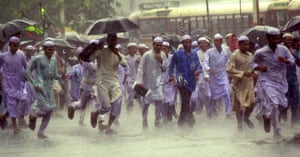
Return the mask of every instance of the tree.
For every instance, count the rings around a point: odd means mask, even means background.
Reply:
[[[0,6],[5,6],[0,9],[0,23],[4,23],[10,20],[17,18],[26,18],[34,20],[38,22],[42,27],[41,14],[41,4],[43,8],[44,6],[46,16],[48,21],[51,22],[52,28],[60,28],[65,26],[69,26],[76,30],[81,32],[88,27],[84,24],[91,20],[95,20],[97,19],[115,15],[115,8],[118,8],[122,5],[116,0],[55,0],[8,0],[0,0]],[[65,23],[61,23],[60,16],[60,10],[64,8],[65,14]]]
[[[76,0],[65,0],[66,14],[65,12],[66,17],[67,25],[81,32],[88,27],[86,26],[88,25],[92,22],[91,21],[106,17],[115,15],[115,5],[118,9],[121,5],[118,1],[114,0],[84,0],[80,1]],[[73,14],[75,13],[73,12],[77,13],[79,14]]]

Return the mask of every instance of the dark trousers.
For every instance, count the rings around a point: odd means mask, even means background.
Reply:
[[[195,122],[195,120],[193,114],[191,110],[190,103],[191,93],[187,88],[183,87],[178,87],[181,99],[181,110],[179,116],[178,122],[178,126],[180,126],[180,127],[186,124],[190,125],[188,126],[193,126]]]

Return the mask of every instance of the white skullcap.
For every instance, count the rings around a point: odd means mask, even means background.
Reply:
[[[153,41],[153,42],[162,43],[163,41],[162,37],[158,36],[154,38]]]
[[[76,54],[78,54],[78,55],[82,53],[83,51],[83,47],[79,46],[76,50]]]
[[[20,42],[20,38],[16,37],[17,36],[13,36],[9,38],[9,42],[12,43],[19,43]]]
[[[231,33],[228,33],[228,35],[227,33],[225,37],[226,39],[232,36],[234,34]]]
[[[267,30],[267,34],[270,35],[280,35],[280,30],[276,28],[270,28]]]
[[[183,46],[182,44],[179,44],[177,48],[178,51],[180,49],[184,47]]]
[[[223,36],[220,34],[218,33],[214,35],[214,39],[223,39]]]
[[[284,33],[282,37],[284,38],[289,37],[294,38],[294,35],[290,33]]]
[[[198,42],[204,41],[208,43],[209,43],[209,40],[205,37],[200,37],[199,39],[198,37]]]
[[[54,42],[52,41],[46,41],[43,43],[43,47],[51,47],[55,46]]]
[[[132,47],[137,47],[137,44],[133,42],[129,43],[128,42],[127,48]]]
[[[115,48],[120,49],[121,47],[120,43],[119,45],[118,43],[115,47]]]
[[[192,46],[198,46],[198,42],[197,41],[193,41],[192,44]]]
[[[27,45],[25,48],[25,50],[33,51],[36,50],[32,45]]]
[[[164,46],[170,47],[170,43],[167,41],[165,41],[161,44]]]
[[[192,39],[190,35],[187,34],[182,36],[181,41],[190,40]]]
[[[243,35],[239,37],[238,40],[239,41],[249,41],[249,38],[247,36]]]
[[[89,44],[95,44],[97,45],[101,42],[99,40],[95,39],[92,40],[91,41],[90,39]]]
[[[148,49],[149,48],[146,44],[142,43],[141,43],[137,46],[140,48],[144,48]]]

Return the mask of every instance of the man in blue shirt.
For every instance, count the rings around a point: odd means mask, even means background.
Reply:
[[[172,57],[168,72],[170,77],[169,81],[176,81],[179,91],[181,98],[182,105],[178,121],[178,125],[181,127],[185,124],[189,124],[190,126],[194,126],[195,120],[192,111],[190,107],[190,101],[191,93],[195,90],[197,79],[202,69],[197,55],[195,51],[192,50],[192,40],[190,35],[184,35],[182,38],[183,49],[178,50]],[[173,76],[173,72],[175,67],[176,67],[176,76]]]

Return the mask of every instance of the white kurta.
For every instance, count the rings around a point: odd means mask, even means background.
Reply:
[[[164,76],[163,80],[164,78],[163,84],[164,82],[163,86],[164,102],[165,103],[167,103],[171,105],[175,104],[176,98],[175,99],[176,95],[176,88],[173,81],[169,81],[170,75],[169,77],[168,71],[167,69],[165,73],[164,71],[164,75],[163,78]],[[166,61],[166,64],[168,67],[171,61],[172,55],[169,55]]]
[[[163,60],[162,64],[155,58],[155,54],[153,50],[149,50],[142,56],[141,61],[139,65],[137,73],[136,82],[138,84],[143,84],[145,88],[150,89],[151,93],[148,99],[150,102],[155,101],[162,101],[163,99],[162,87],[163,83],[163,72],[165,72],[167,68],[166,56],[163,52],[159,52]]]
[[[222,51],[220,52],[214,47],[212,48],[211,48],[206,52],[205,57],[204,64],[207,65],[207,70],[214,70],[215,74],[213,75],[209,74],[210,80],[211,98],[214,100],[218,99],[225,95],[230,95],[230,88],[228,76],[226,71],[226,67],[228,62],[230,58],[230,52],[228,48],[222,47]]]
[[[209,67],[205,61],[205,52],[204,52],[201,50],[200,49],[197,53],[198,57],[199,57],[199,61],[201,65],[203,71],[201,72],[203,72],[199,77],[198,83],[197,86],[199,89],[199,93],[198,91],[200,98],[209,97],[211,96],[211,94],[208,81],[204,79],[209,79],[209,73],[208,71]]]
[[[136,77],[137,71],[139,60],[139,59],[138,55],[132,55],[134,56],[128,55],[124,57],[126,58],[128,65],[128,69],[129,73],[127,77],[127,82],[129,87],[131,87],[132,86],[134,82]]]

